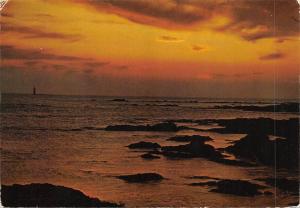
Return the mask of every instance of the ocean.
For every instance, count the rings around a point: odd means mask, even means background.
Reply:
[[[50,183],[77,189],[90,196],[108,201],[121,202],[130,207],[139,206],[210,206],[214,207],[227,206],[262,206],[287,205],[298,200],[299,196],[270,186],[265,189],[273,195],[260,195],[252,197],[238,196],[212,192],[208,186],[192,186],[188,184],[200,181],[191,177],[200,175],[213,178],[245,180],[266,185],[254,179],[277,176],[298,180],[299,171],[262,165],[252,167],[234,166],[219,163],[203,158],[172,159],[161,156],[160,159],[146,160],[139,156],[147,151],[138,149],[130,149],[126,146],[133,143],[142,141],[155,142],[163,146],[174,146],[180,144],[166,139],[180,135],[198,135],[211,137],[213,141],[206,142],[216,148],[224,148],[247,134],[223,134],[204,130],[220,126],[216,124],[203,125],[198,123],[188,122],[188,120],[250,118],[269,118],[281,120],[299,117],[298,113],[278,112],[247,111],[233,108],[219,108],[223,105],[230,106],[246,106],[250,105],[261,106],[272,105],[274,100],[226,99],[191,98],[149,97],[115,97],[93,96],[32,95],[18,94],[2,94],[1,101],[1,184],[8,184]],[[105,127],[112,125],[153,125],[171,120],[180,126],[189,127],[181,131],[172,132],[152,131],[105,131]],[[158,173],[166,179],[158,183],[128,183],[115,176],[140,173],[146,172]],[[277,99],[276,103],[286,102]],[[197,132],[193,129],[203,129]]]

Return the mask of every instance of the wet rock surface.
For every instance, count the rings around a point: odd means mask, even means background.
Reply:
[[[96,198],[92,198],[84,194],[80,191],[62,186],[58,186],[50,184],[35,184],[21,185],[15,184],[10,186],[4,185],[1,186],[1,196],[2,204],[7,207],[118,207],[122,206],[120,204],[102,201]]]
[[[159,182],[165,178],[159,174],[155,173],[140,173],[138,174],[129,175],[125,175],[117,176],[117,178],[118,178],[125,181],[129,183],[144,183],[155,182]]]

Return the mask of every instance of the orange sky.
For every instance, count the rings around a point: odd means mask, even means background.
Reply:
[[[298,98],[299,52],[299,20],[297,0],[266,0],[262,1],[240,0],[178,0],[103,0],[99,1],[87,0],[10,0],[1,13],[1,50],[2,54],[1,71],[1,87],[3,92],[30,92],[33,85],[37,85],[38,90],[43,93],[60,94],[138,95],[151,96],[255,97],[259,98],[273,97],[288,98]],[[274,92],[274,82],[277,86]]]

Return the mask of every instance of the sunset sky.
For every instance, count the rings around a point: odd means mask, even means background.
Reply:
[[[157,96],[220,97],[275,98],[298,98],[299,60],[299,8],[296,0],[97,0],[10,0],[1,12],[1,92],[31,93],[34,84],[40,93],[59,94]]]

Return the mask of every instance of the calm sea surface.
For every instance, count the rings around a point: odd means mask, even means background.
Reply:
[[[237,140],[245,135],[235,134],[221,134],[209,132],[196,132],[189,130],[177,132],[109,132],[102,129],[108,125],[123,124],[154,124],[171,119],[241,118],[251,118],[266,117],[278,119],[296,118],[298,114],[265,112],[251,112],[236,110],[213,109],[219,105],[239,105],[250,104],[261,105],[272,104],[273,100],[226,100],[191,98],[146,98],[124,97],[127,102],[113,101],[114,97],[28,95],[4,94],[1,98],[1,180],[2,184],[52,183],[78,189],[91,196],[104,200],[124,203],[128,206],[273,206],[276,198],[277,205],[286,205],[297,200],[297,196],[293,196],[271,188],[272,192],[277,194],[271,196],[241,197],[210,192],[208,187],[202,186],[197,187],[186,185],[198,181],[187,177],[198,175],[228,179],[238,179],[251,180],[261,177],[274,177],[275,170],[267,166],[251,167],[245,167],[229,166],[209,161],[203,158],[171,160],[163,157],[157,160],[148,161],[141,158],[143,151],[131,150],[124,146],[132,143],[142,141],[156,142],[162,145],[179,145],[179,143],[165,140],[176,135],[207,135],[215,140],[209,143],[217,148],[229,146],[229,140]],[[114,177],[118,175],[140,173],[145,172],[156,172],[168,179],[160,183],[150,184],[129,184]],[[276,174],[280,176],[295,178],[298,173],[284,170],[276,170]],[[179,124],[197,128],[208,128],[210,127],[186,123]]]

